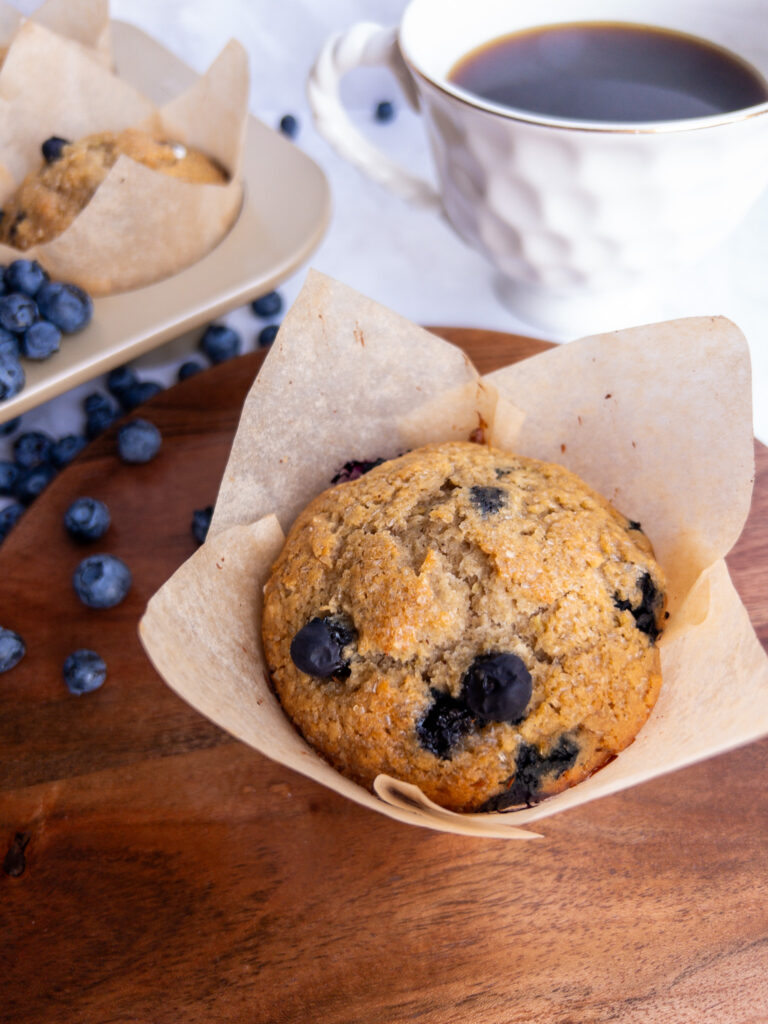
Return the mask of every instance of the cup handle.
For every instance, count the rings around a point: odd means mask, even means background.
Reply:
[[[363,66],[384,66],[392,72],[402,88],[410,106],[418,112],[419,104],[416,89],[398,47],[396,28],[385,28],[375,23],[363,22],[328,39],[310,73],[307,84],[307,95],[317,129],[339,154],[370,178],[399,196],[421,207],[440,211],[442,205],[439,194],[429,182],[407,171],[370,142],[355,128],[341,101],[340,86],[343,76],[355,68]]]

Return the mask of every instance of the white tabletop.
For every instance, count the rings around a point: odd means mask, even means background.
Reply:
[[[297,143],[322,166],[332,186],[334,213],[328,233],[311,264],[420,323],[483,327],[537,334],[502,304],[495,292],[493,272],[482,258],[462,243],[439,217],[414,209],[363,178],[332,151],[313,129],[304,93],[306,75],[325,37],[362,19],[395,25],[405,0],[218,0],[111,0],[114,16],[142,27],[197,70],[203,70],[232,35],[244,43],[251,60],[251,110],[273,126],[286,111],[295,114],[301,123]],[[746,334],[752,351],[756,436],[768,442],[768,200],[767,193],[725,245],[669,284],[659,301],[656,320],[689,315],[723,314],[734,320]],[[428,155],[418,118],[405,108],[392,80],[382,72],[360,71],[349,77],[344,87],[359,124],[385,149],[417,170],[428,172]],[[103,378],[74,390],[23,416],[23,429],[43,429],[56,436],[83,431],[82,397],[103,387]],[[235,310],[226,320],[242,332],[246,351],[254,347],[260,324],[248,310]],[[155,366],[141,368],[141,376],[172,384],[180,359],[164,357]],[[378,100],[392,98],[397,106],[396,120],[384,125],[373,122],[372,110]],[[280,288],[287,305],[295,298],[305,275],[302,270]],[[14,0],[26,14],[36,6],[35,0]],[[9,440],[0,438],[0,458],[8,458]]]

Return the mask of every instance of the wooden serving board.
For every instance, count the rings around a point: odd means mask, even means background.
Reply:
[[[0,624],[20,631],[29,650],[19,667],[0,677],[0,942],[0,1021],[24,1024],[189,1024],[232,1021],[340,1024],[534,1024],[648,1024],[764,1024],[768,1019],[768,740],[544,821],[544,841],[521,843],[463,838],[402,825],[370,812],[261,757],[202,718],[165,687],[142,653],[135,629],[148,597],[195,548],[190,532],[191,510],[213,502],[241,405],[262,358],[255,353],[220,366],[158,396],[146,410],[163,432],[164,448],[153,464],[129,468],[116,459],[112,432],[91,445],[33,506],[0,550]],[[757,446],[758,475],[752,516],[728,564],[763,642],[768,641],[768,449]],[[70,575],[85,550],[108,550],[124,558],[135,575],[131,596],[115,610],[89,612],[74,597]],[[448,330],[439,332],[465,347],[482,372],[546,348],[542,342],[487,332]],[[66,537],[61,518],[72,498],[96,496],[109,504],[114,523],[103,541],[82,550]],[[110,675],[101,690],[78,699],[67,694],[60,675],[64,657],[78,646],[100,650]]]

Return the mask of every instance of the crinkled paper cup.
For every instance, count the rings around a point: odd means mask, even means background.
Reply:
[[[360,803],[399,820],[454,833],[522,839],[537,836],[522,826],[748,742],[768,733],[768,662],[722,560],[741,532],[751,501],[753,459],[748,348],[738,328],[723,318],[691,318],[615,332],[573,342],[480,378],[463,352],[335,281],[313,272],[288,315],[247,397],[206,542],[152,598],[140,625],[141,640],[158,671],[176,692],[213,721],[265,755]],[[414,786],[380,775],[372,793],[341,776],[304,742],[283,713],[269,683],[260,637],[262,589],[294,517],[330,480],[344,461],[389,456],[429,442],[469,438],[481,423],[488,442],[514,452],[566,465],[633,519],[641,521],[667,577],[670,618],[660,644],[663,680],[659,701],[635,741],[614,760],[585,781],[532,807],[504,813],[457,814],[434,805]]]

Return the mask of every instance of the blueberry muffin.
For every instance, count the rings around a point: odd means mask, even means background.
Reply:
[[[368,788],[380,772],[417,785],[436,803],[458,812],[501,810],[532,804],[582,780],[630,744],[655,704],[661,683],[658,638],[665,615],[664,578],[639,523],[630,521],[567,469],[476,444],[459,442],[427,446],[382,464],[319,495],[297,519],[264,589],[263,641],[272,683],[285,711],[308,742],[342,773]]]
[[[225,184],[228,177],[210,158],[200,152],[177,143],[158,140],[142,131],[130,129],[118,133],[104,132],[73,142],[55,137],[46,140],[42,147],[44,162],[41,168],[27,176],[6,206],[0,222],[0,241],[23,250],[54,239],[67,228],[87,204],[120,156],[125,155],[160,173],[196,184]]]

